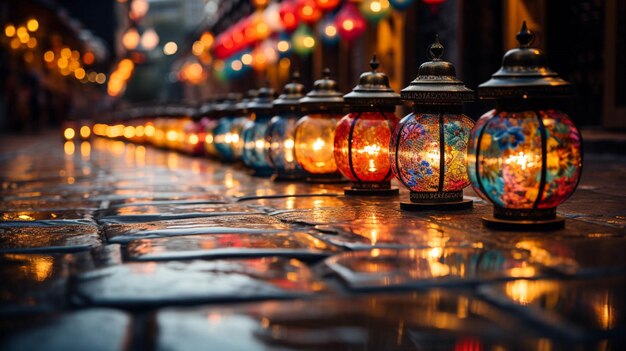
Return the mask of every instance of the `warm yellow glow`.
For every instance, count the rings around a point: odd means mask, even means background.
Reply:
[[[209,32],[205,32],[201,35],[200,40],[206,48],[209,48],[213,45],[214,39],[213,35]]]
[[[88,159],[90,155],[91,151],[91,146],[89,142],[85,141],[84,140],[81,144],[81,155],[84,159]]]
[[[194,145],[198,144],[199,140],[198,136],[195,134],[191,134],[188,139],[189,143],[193,145]]]
[[[65,139],[70,140],[74,138],[75,136],[75,132],[73,128],[66,128],[64,131],[64,135]]]
[[[205,47],[203,43],[200,41],[195,41],[192,46],[192,52],[194,55],[199,56],[205,51]]]
[[[152,125],[150,124],[145,126],[145,134],[147,137],[151,137],[154,136],[155,132],[155,127]]]
[[[11,37],[13,37],[16,33],[16,29],[14,25],[8,24],[5,28],[5,35],[10,38]]]
[[[30,32],[34,32],[38,30],[39,26],[39,22],[35,19],[29,19],[27,23],[27,28]]]
[[[531,167],[531,168],[535,166],[534,162],[530,161],[528,156],[524,154],[525,153],[521,151],[517,154],[515,154],[509,155],[505,161],[505,164],[509,165],[514,164],[520,167],[522,171],[523,170],[526,170],[527,167]]]
[[[163,53],[166,55],[173,55],[177,52],[178,48],[177,44],[174,42],[170,41],[165,44],[163,48]]]
[[[306,16],[311,16],[313,14],[313,10],[312,6],[311,6],[307,4],[307,5],[304,6],[301,11],[302,11],[302,14]]]
[[[18,30],[18,36],[20,43],[25,44],[30,40],[30,37],[28,33],[23,34],[25,35],[20,36]]]
[[[96,82],[99,84],[104,84],[106,81],[106,75],[103,73],[98,73],[96,76]]]
[[[64,145],[64,151],[66,155],[73,155],[75,151],[75,146],[73,142],[71,141],[66,141]]]
[[[269,34],[269,27],[265,22],[261,21],[259,22],[258,22],[256,26],[256,30],[258,35],[263,38]]]
[[[33,37],[32,37],[28,40],[27,45],[27,47],[33,49],[31,48],[35,48],[37,45],[37,39]]]
[[[279,62],[280,67],[284,69],[288,69],[291,63],[290,59],[286,57],[285,58],[281,58]]]
[[[331,37],[333,37],[337,35],[337,30],[335,26],[333,25],[327,25],[324,31],[326,36]]]
[[[86,74],[84,69],[80,68],[79,68],[74,71],[74,74],[77,79],[84,79]]]
[[[173,130],[171,130],[166,133],[166,139],[171,142],[173,142],[177,140],[178,138],[177,132]]]
[[[145,133],[143,124],[139,126],[135,127],[135,135],[138,137],[143,137]]]
[[[147,13],[149,9],[149,5],[147,0],[134,0],[131,2],[130,13],[130,17],[134,19],[138,19],[143,17]]]
[[[17,28],[16,32],[17,36],[20,40],[23,43],[27,42],[29,38],[30,37],[26,28],[21,26]],[[26,39],[23,39],[24,38]]]
[[[135,135],[135,128],[132,126],[126,126],[124,129],[124,130],[123,134],[125,138],[130,139],[134,137]]]
[[[377,13],[381,11],[382,9],[382,7],[379,1],[372,1],[370,4],[370,10],[375,13]]]
[[[282,40],[277,43],[277,47],[278,51],[283,52],[284,52],[288,51],[290,47],[289,42],[285,40]]]
[[[313,144],[312,146],[314,151],[319,151],[323,149],[325,144],[323,140],[321,138],[317,138]]]
[[[246,65],[250,65],[252,62],[252,55],[251,55],[247,53],[241,56],[241,62]]]
[[[21,44],[19,39],[17,38],[13,38],[10,43],[11,48],[13,49],[17,49],[19,48]]]
[[[44,61],[49,63],[53,61],[55,56],[53,52],[51,51],[46,51],[44,54]]]
[[[242,62],[238,60],[234,60],[231,64],[231,68],[235,71],[238,71],[242,69]]]
[[[158,44],[159,42],[159,37],[155,30],[153,29],[148,29],[142,34],[141,39],[141,45],[147,50],[151,50],[155,48]]]
[[[87,138],[91,135],[91,131],[89,127],[87,126],[82,126],[80,129],[80,134],[82,138]]]
[[[205,143],[209,144],[213,143],[214,139],[213,140],[213,135],[206,135],[205,139]]]
[[[122,43],[124,47],[128,50],[132,50],[136,48],[139,44],[141,39],[139,34],[137,30],[134,28],[130,28],[122,37]]]
[[[354,28],[354,24],[352,20],[348,19],[344,21],[343,21],[342,25],[345,30],[349,31],[353,29]]]
[[[303,45],[308,48],[311,48],[315,46],[315,39],[312,37],[308,36],[304,38],[303,39]]]

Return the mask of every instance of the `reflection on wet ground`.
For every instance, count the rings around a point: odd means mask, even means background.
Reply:
[[[399,210],[399,201],[409,195],[402,190],[399,198],[343,197],[342,185],[279,183],[251,177],[240,165],[227,165],[142,146],[101,139],[69,145],[47,135],[22,151],[0,152],[0,268],[0,350],[36,349],[45,338],[46,349],[58,350],[98,348],[104,350],[150,349],[161,350],[252,350],[614,350],[625,349],[626,234],[624,200],[626,185],[626,161],[616,158],[608,171],[606,161],[588,157],[579,191],[559,210],[568,220],[564,231],[502,233],[482,228],[480,217],[492,211],[483,201],[476,201],[474,209],[455,213],[410,213]],[[465,195],[477,199],[469,189]]]

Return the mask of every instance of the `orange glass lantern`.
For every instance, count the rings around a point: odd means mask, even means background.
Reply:
[[[474,92],[464,86],[463,82],[457,80],[454,65],[441,59],[444,49],[437,36],[435,43],[428,48],[432,61],[424,63],[419,67],[417,78],[407,87],[401,91],[402,99],[413,102],[413,112],[402,119],[395,130],[390,146],[390,156],[395,176],[410,190],[410,202],[401,202],[401,209],[417,211],[422,210],[458,210],[472,208],[472,201],[463,199],[463,189],[469,185],[469,181],[466,169],[467,144],[470,132],[474,124],[470,118],[462,114],[462,103],[474,100]]]
[[[294,146],[297,163],[309,174],[308,180],[315,182],[334,182],[344,180],[338,170],[334,156],[333,149],[336,126],[339,119],[343,116],[345,105],[343,98],[343,94],[339,91],[337,82],[330,78],[330,71],[327,67],[324,71],[324,78],[315,81],[313,90],[300,100],[301,109],[306,115],[301,118],[297,124],[294,139]]]
[[[483,218],[485,224],[489,227],[508,230],[546,230],[564,228],[564,219],[556,216],[556,207],[563,202],[574,192],[580,179],[582,164],[581,135],[567,115],[558,109],[559,100],[571,95],[572,86],[547,66],[547,59],[543,51],[530,47],[535,35],[527,29],[525,22],[517,36],[520,46],[507,52],[504,56],[501,68],[486,82],[479,86],[479,98],[484,99],[495,99],[496,107],[480,118],[471,134],[468,156],[468,170],[472,186],[481,197],[494,205],[494,216]]]
[[[340,172],[352,182],[352,186],[344,191],[346,195],[398,195],[398,188],[391,188],[391,179],[393,175],[389,157],[389,145],[392,133],[398,122],[395,112],[395,105],[400,104],[400,95],[394,92],[389,85],[389,79],[384,73],[376,72],[378,65],[375,55],[370,63],[372,71],[364,73],[360,76],[359,84],[348,94],[343,97],[350,112],[339,121],[335,135],[334,148],[335,160]]]

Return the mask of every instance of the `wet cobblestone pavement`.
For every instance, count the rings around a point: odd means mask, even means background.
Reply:
[[[113,350],[519,350],[626,350],[626,159],[587,155],[580,188],[558,211],[567,218],[566,229],[554,232],[499,232],[483,228],[480,218],[492,209],[468,189],[465,194],[475,200],[474,209],[457,213],[434,212],[412,213],[399,211],[399,201],[409,195],[402,191],[399,198],[343,197],[343,185],[280,183],[251,177],[245,169],[147,147],[100,139],[89,142],[63,144],[53,135],[14,146],[9,139],[2,147],[0,177],[0,350]]]

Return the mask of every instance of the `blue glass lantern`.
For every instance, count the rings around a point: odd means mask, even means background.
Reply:
[[[231,93],[227,98],[221,100],[216,103],[214,109],[214,115],[220,119],[213,131],[213,140],[216,151],[220,159],[225,162],[233,162],[237,160],[235,150],[235,144],[239,142],[239,135],[234,135],[233,132],[235,123],[239,118],[238,114],[237,99],[240,97]]]
[[[242,133],[244,146],[242,159],[245,165],[254,170],[253,176],[268,177],[272,175],[273,169],[270,164],[267,155],[266,139],[265,137],[268,124],[274,113],[273,106],[274,90],[269,87],[263,87],[258,90],[258,96],[251,101],[247,107],[251,117],[246,123]]]
[[[299,73],[295,71],[292,77],[292,82],[287,84],[284,88],[283,93],[273,102],[277,115],[271,119],[266,132],[267,148],[267,156],[274,170],[273,180],[278,181],[300,179],[304,177],[305,173],[296,160],[295,156],[294,143],[295,130],[298,119],[302,116],[300,108],[299,99],[304,96],[304,86],[298,82],[299,78]]]

